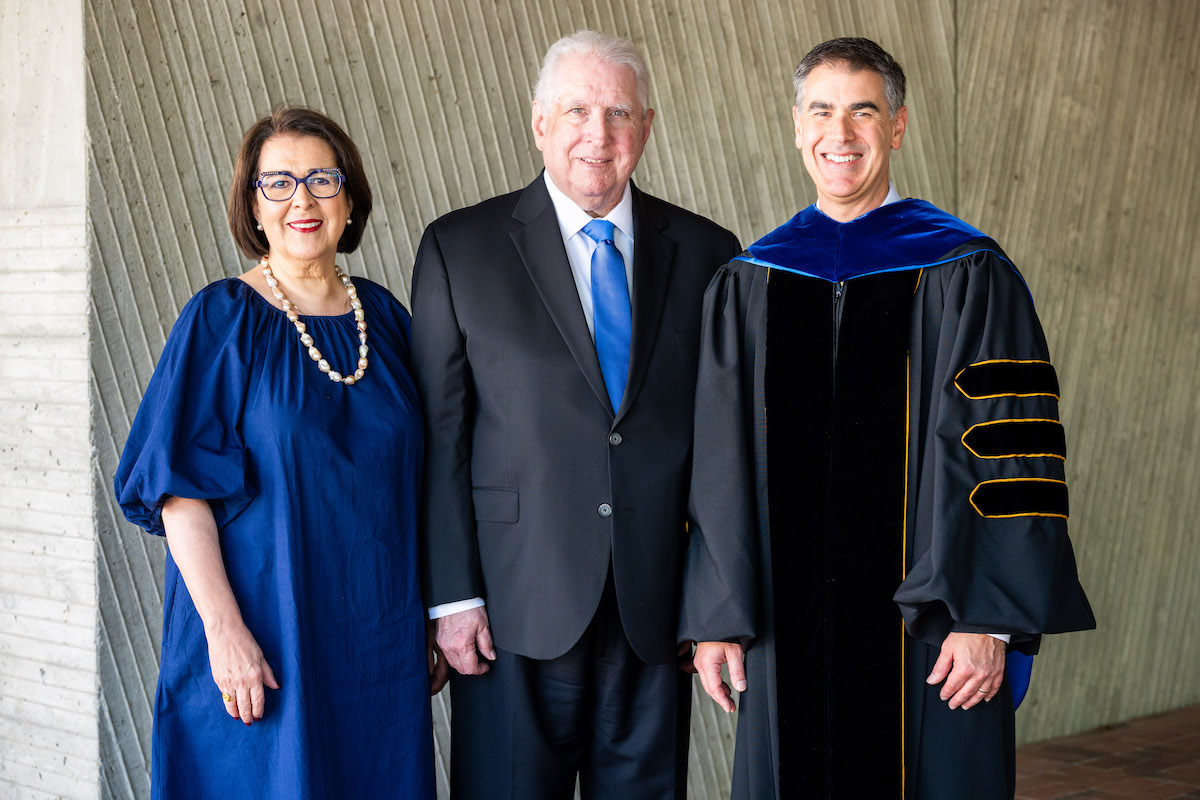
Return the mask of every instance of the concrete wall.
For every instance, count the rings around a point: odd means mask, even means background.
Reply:
[[[16,0],[2,0],[1,171],[68,162],[28,198],[0,195],[0,267],[17,279],[0,286],[1,413],[0,488],[0,796],[49,777],[45,792],[70,796],[146,796],[149,724],[160,634],[162,545],[121,522],[108,488],[119,450],[166,333],[184,301],[207,281],[244,270],[225,227],[223,200],[239,135],[257,115],[284,100],[314,104],[342,121],[362,147],[378,204],[361,251],[345,260],[351,271],[383,281],[405,298],[415,244],[426,221],[453,208],[526,184],[541,163],[528,131],[528,85],[548,42],[583,25],[627,35],[645,51],[651,66],[655,129],[635,179],[646,189],[712,217],[751,242],[812,200],[790,124],[790,70],[807,47],[833,35],[870,35],[898,56],[910,75],[910,128],[893,173],[901,194],[927,197],[994,235],[1021,266],[1036,296],[1064,388],[1075,545],[1102,630],[1048,640],[1017,727],[1026,742],[1199,701],[1200,688],[1186,669],[1200,658],[1193,620],[1200,612],[1200,495],[1197,491],[1200,262],[1192,243],[1200,218],[1196,192],[1200,5],[1192,0],[755,0],[627,0],[512,3],[507,0],[207,0],[86,0],[18,14]],[[691,797],[724,797],[731,755],[731,722],[704,700],[694,716]],[[439,698],[436,733],[444,769],[446,707]],[[93,451],[88,457],[84,382],[90,380]],[[98,672],[100,689],[90,711],[80,689]],[[101,770],[90,783],[79,772],[99,747]],[[96,559],[84,542],[95,502]],[[81,206],[82,158],[88,175],[87,212]],[[50,296],[54,325],[35,310]],[[40,358],[47,346],[62,356],[50,367]],[[80,110],[86,109],[87,147],[82,149]]]
[[[96,592],[89,422],[88,309],[83,42],[80,0],[47,0],[36,8],[5,1],[0,7],[0,653],[0,797],[96,797],[99,737],[95,722],[97,679],[95,648]]]
[[[1200,256],[1195,245],[1200,216],[1195,177],[1200,173],[1200,90],[1200,5],[1190,0],[1143,2],[1055,2],[988,3],[960,2],[958,48],[959,212],[997,237],[1028,277],[1063,385],[1062,413],[1068,436],[1067,473],[1071,491],[1072,532],[1081,572],[1100,625],[1098,632],[1049,638],[1037,663],[1029,699],[1018,715],[1019,735],[1029,741],[1200,701],[1200,686],[1190,672],[1200,658],[1200,530],[1200,370]]]

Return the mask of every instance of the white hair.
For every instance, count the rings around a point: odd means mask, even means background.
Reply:
[[[557,74],[563,59],[575,56],[590,56],[607,65],[628,68],[633,72],[636,81],[638,100],[644,112],[648,106],[649,72],[643,59],[632,43],[622,38],[585,29],[563,37],[552,44],[545,54],[537,79],[533,87],[533,100],[544,106],[551,106],[557,98]]]

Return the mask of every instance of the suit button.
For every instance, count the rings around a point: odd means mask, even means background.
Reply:
[[[597,509],[597,513],[602,517],[606,518],[612,516],[612,507],[606,503],[601,503]]]
[[[622,435],[617,432],[612,432],[608,438],[609,443],[614,446],[620,445],[622,443],[623,439]]]

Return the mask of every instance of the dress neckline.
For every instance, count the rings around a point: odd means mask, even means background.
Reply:
[[[284,311],[274,305],[248,283],[239,277],[234,277],[229,279],[235,281],[240,285],[268,309],[290,324]],[[353,308],[352,310],[341,314],[329,315],[318,315],[299,313],[300,318],[309,319],[322,320],[320,319],[333,320],[348,317],[353,318]]]

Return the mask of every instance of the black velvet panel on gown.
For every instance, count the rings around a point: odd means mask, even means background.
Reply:
[[[903,797],[902,710],[904,637],[900,613],[892,598],[903,577],[908,346],[911,308],[918,271],[888,273],[857,278],[840,285],[773,269],[769,277],[765,384],[772,565],[774,575],[780,746],[780,782],[782,798],[874,798]]]

